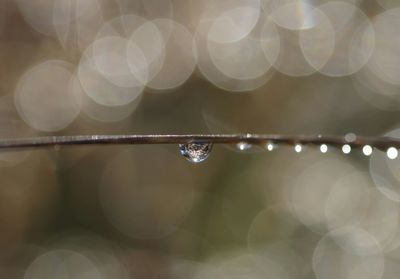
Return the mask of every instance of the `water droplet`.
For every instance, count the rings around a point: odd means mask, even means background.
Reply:
[[[241,151],[244,151],[249,149],[253,146],[250,144],[245,142],[241,142],[237,144],[237,148]]]
[[[351,151],[351,146],[347,144],[346,144],[342,146],[342,152],[345,154],[349,154]]]
[[[392,160],[396,159],[398,156],[398,150],[394,147],[390,147],[389,149],[388,147],[387,153],[387,157]]]
[[[266,148],[268,151],[273,151],[275,147],[273,143],[267,143]]]
[[[348,142],[354,142],[356,140],[357,136],[353,133],[349,133],[345,135],[345,141]]]
[[[296,150],[294,151],[298,153],[302,152],[302,148],[303,150],[302,145],[298,144],[296,144],[294,148]]]
[[[321,154],[322,153],[327,153],[328,150],[328,146],[326,144],[322,144],[320,147]]]
[[[182,156],[183,156],[189,161],[193,163],[199,163],[207,159],[211,152],[212,148],[212,144],[210,143],[199,143],[193,142],[195,143],[179,144],[179,149]]]
[[[364,155],[366,156],[370,156],[372,154],[373,150],[371,146],[369,145],[365,145],[362,150]]]

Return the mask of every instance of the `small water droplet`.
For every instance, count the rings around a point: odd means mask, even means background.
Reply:
[[[373,150],[371,146],[369,145],[365,145],[362,150],[363,154],[366,156],[370,156],[372,154]]]
[[[237,147],[240,151],[244,151],[249,149],[253,146],[252,145],[246,142],[241,142],[236,145]]]
[[[211,152],[212,148],[212,144],[210,143],[200,143],[192,142],[194,143],[180,144],[179,145],[179,149],[182,156],[183,156],[189,161],[193,163],[199,163],[207,159]]]
[[[302,145],[298,144],[296,144],[294,148],[296,150],[294,151],[298,153],[302,152],[302,148],[303,150]]]
[[[344,136],[346,137],[344,137],[346,142],[354,142],[357,138],[356,134],[352,133],[349,133]]]
[[[320,147],[321,154],[322,153],[327,153],[328,150],[328,146],[326,144],[322,144]]]
[[[266,145],[266,149],[269,151],[273,151],[275,147],[273,143],[267,143]]]
[[[351,151],[351,146],[347,144],[346,144],[342,146],[342,152],[345,154],[349,154]]]
[[[392,160],[396,159],[398,156],[398,150],[394,147],[390,147],[389,149],[388,147],[387,153],[387,157]]]

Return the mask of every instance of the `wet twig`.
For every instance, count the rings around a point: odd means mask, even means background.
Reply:
[[[129,144],[182,144],[194,142],[201,143],[226,144],[236,144],[244,142],[255,145],[264,145],[269,143],[276,144],[286,144],[293,145],[297,144],[308,145],[318,145],[325,144],[339,147],[345,144],[347,144],[354,148],[362,147],[366,145],[383,150],[393,147],[400,150],[400,139],[388,137],[371,137],[355,136],[351,141],[342,136],[306,135],[279,135],[257,134],[201,134],[171,135],[87,135],[65,136],[55,136],[27,138],[5,139],[0,139],[0,149],[25,148],[31,148],[75,145],[109,145],[114,144],[118,145]]]

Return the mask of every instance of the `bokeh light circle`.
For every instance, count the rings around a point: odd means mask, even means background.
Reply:
[[[184,25],[169,19],[157,19],[152,21],[160,31],[165,42],[165,57],[164,64],[158,72],[147,84],[148,87],[155,90],[169,90],[178,87],[188,80],[194,71],[197,63],[197,48],[193,37],[191,33]]]
[[[67,127],[78,115],[80,111],[80,106],[81,100],[74,95],[71,90],[71,83],[73,76],[72,69],[72,65],[64,61],[58,60],[49,60],[35,66],[25,72],[18,82],[15,92],[15,104],[19,114],[28,125],[36,130],[49,132],[61,130]]]
[[[380,246],[373,237],[363,230],[351,227],[344,227],[330,232],[319,241],[314,251],[312,260],[313,264],[313,268],[316,278],[321,279],[339,278],[354,279],[358,278],[379,279],[382,277],[384,269],[384,257]]]

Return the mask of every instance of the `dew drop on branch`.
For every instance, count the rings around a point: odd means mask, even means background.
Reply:
[[[212,143],[199,143],[193,142],[195,143],[180,144],[179,146],[180,154],[186,158],[189,161],[193,163],[199,163],[207,159],[211,152],[212,148]]]

